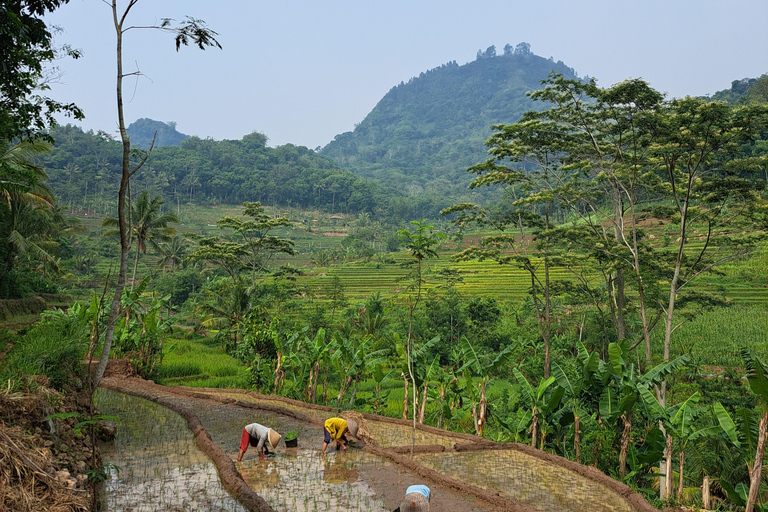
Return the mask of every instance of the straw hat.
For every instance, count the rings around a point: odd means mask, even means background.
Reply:
[[[357,437],[358,431],[358,424],[355,420],[351,419],[346,419],[347,425],[347,429],[352,437]]]
[[[422,494],[418,492],[413,492],[405,495],[399,507],[401,512],[429,512],[430,507],[429,500]]]
[[[270,427],[268,434],[268,441],[271,449],[274,450],[280,441],[282,436],[272,429]]]

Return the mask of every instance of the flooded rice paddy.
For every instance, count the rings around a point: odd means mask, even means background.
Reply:
[[[164,389],[159,393],[164,399],[193,410],[215,443],[234,460],[237,456],[242,429],[247,423],[257,422],[283,433],[298,430],[299,447],[287,449],[283,444],[265,461],[258,459],[255,449],[250,447],[238,468],[248,486],[265,499],[276,511],[321,512],[383,512],[396,508],[406,487],[420,480],[406,470],[384,458],[354,447],[345,452],[330,450],[321,458],[322,430],[281,414],[196,398]],[[185,420],[172,411],[153,402],[116,392],[99,390],[96,402],[103,413],[118,416],[116,440],[112,448],[104,447],[103,460],[113,466],[106,484],[108,511],[186,510],[238,511],[245,510],[223,490],[213,465],[197,448]],[[628,503],[618,494],[591,480],[547,461],[513,450],[485,450],[481,451],[416,454],[415,462],[446,476],[542,511],[572,511],[623,512],[631,510]],[[458,512],[489,512],[490,508],[464,495],[434,487],[432,509]],[[381,447],[410,445],[412,431],[410,427],[381,421],[367,420],[367,426]],[[275,400],[262,399],[240,392],[229,390],[210,394],[219,400],[234,399],[278,406],[322,420],[331,413]],[[416,445],[441,445],[449,448],[460,439],[454,436],[417,431]]]
[[[96,403],[103,414],[116,416],[116,437],[114,442],[101,447],[102,458],[108,469],[108,478],[105,483],[106,499],[106,510],[113,512],[134,512],[206,510],[216,512],[238,512],[246,510],[222,488],[215,467],[209,459],[197,449],[194,439],[184,419],[173,411],[146,400],[112,391],[100,389],[96,395]]]
[[[536,509],[544,511],[580,512],[587,510],[591,512],[628,512],[632,510],[624,499],[603,486],[577,474],[548,462],[514,450],[490,450],[486,451],[454,452],[415,455],[415,460],[421,464],[438,472],[475,486],[483,488]]]
[[[406,425],[400,425],[383,421],[367,420],[366,423],[371,433],[376,440],[378,445],[383,447],[404,446],[410,446],[413,433],[412,428]],[[328,419],[330,412],[312,408],[277,400],[258,398],[248,394],[229,390],[221,392],[205,390],[204,393],[214,395],[218,397],[224,397],[251,403],[276,406],[293,411],[302,413],[317,419],[323,420]],[[417,430],[415,444],[420,445],[439,445],[449,448],[458,442],[466,442],[458,438],[447,435],[443,435]]]

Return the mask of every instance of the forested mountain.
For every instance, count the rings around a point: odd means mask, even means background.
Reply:
[[[525,111],[538,107],[526,96],[526,92],[537,90],[550,72],[555,71],[569,78],[575,77],[575,71],[561,63],[532,54],[528,43],[521,43],[514,47],[506,44],[503,54],[497,56],[495,46],[479,52],[476,60],[461,66],[453,61],[426,72],[394,87],[385,95],[372,111],[354,130],[339,135],[321,151],[342,166],[363,177],[375,179],[413,195],[428,191],[453,195],[466,194],[466,186],[472,178],[465,168],[484,160],[486,156],[485,140],[492,132],[492,124],[515,122]]]
[[[127,132],[131,139],[131,145],[137,147],[147,150],[155,137],[154,147],[169,146],[180,146],[181,142],[190,136],[181,133],[176,130],[176,122],[171,122],[165,123],[147,118],[141,118],[127,126]]]
[[[371,212],[375,207],[386,208],[387,195],[377,185],[343,170],[329,158],[321,156],[310,149],[289,144],[272,148],[266,146],[267,136],[253,132],[239,140],[218,141],[190,136],[178,146],[155,147],[145,165],[132,179],[132,191],[148,190],[151,196],[160,196],[169,203],[185,202],[238,204],[244,201],[260,201],[266,205],[281,205],[317,208],[338,212]],[[61,202],[76,207],[90,209],[100,214],[113,214],[120,172],[121,144],[100,133],[84,132],[78,127],[68,125],[52,128],[51,133],[56,142],[53,151],[39,158],[49,176],[48,183]]]
[[[705,97],[704,99],[715,101],[725,101],[730,103],[743,104],[754,102],[768,102],[768,74],[764,74],[758,78],[745,78],[732,81],[731,88],[719,91],[710,96]]]

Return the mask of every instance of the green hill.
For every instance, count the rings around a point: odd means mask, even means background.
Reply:
[[[147,150],[155,137],[154,147],[169,146],[180,146],[182,141],[190,137],[181,133],[176,130],[176,122],[171,122],[165,123],[146,118],[141,118],[130,124],[127,128],[128,135],[130,136],[132,145],[139,147]]]
[[[502,55],[496,55],[495,46],[479,53],[475,61],[460,66],[453,61],[426,72],[392,88],[354,131],[340,134],[320,152],[324,155],[333,158],[338,164],[360,176],[374,179],[412,195],[430,192],[457,196],[466,194],[466,186],[472,178],[465,168],[484,160],[486,152],[484,141],[492,132],[492,124],[515,122],[526,111],[536,107],[525,94],[540,88],[541,82],[552,70],[572,78],[576,72],[562,63],[540,57],[530,52],[529,45],[522,43],[515,48],[507,45]]]

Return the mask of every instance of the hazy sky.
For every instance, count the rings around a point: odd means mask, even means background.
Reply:
[[[176,54],[171,34],[131,29],[124,37],[124,72],[140,69],[147,77],[125,79],[126,118],[129,123],[141,117],[177,122],[179,132],[217,139],[238,139],[254,130],[268,135],[270,145],[292,143],[312,148],[326,145],[339,133],[352,130],[394,85],[454,59],[459,65],[474,60],[478,50],[494,45],[500,55],[506,43],[529,42],[533,53],[563,61],[580,75],[594,76],[603,87],[630,77],[646,79],[655,88],[672,96],[702,95],[729,88],[732,80],[768,73],[768,0],[541,0],[537,1],[445,0],[272,0],[141,0],[127,18],[133,25],[150,25],[166,17],[181,19],[186,15],[205,20],[219,35],[223,50],[184,48]],[[50,93],[56,100],[76,102],[87,113],[83,128],[116,133],[115,78],[115,37],[110,8],[101,0],[72,0],[46,19],[64,30],[56,40],[84,51],[82,59],[59,61],[63,76]]]

